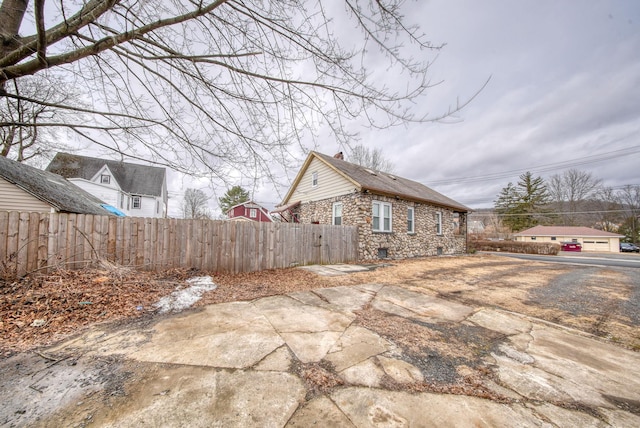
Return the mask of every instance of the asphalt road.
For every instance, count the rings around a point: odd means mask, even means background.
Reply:
[[[509,253],[503,253],[497,252],[491,254],[527,260],[571,264],[612,267],[635,268],[640,268],[640,255],[633,253],[573,253],[561,252],[555,256]]]

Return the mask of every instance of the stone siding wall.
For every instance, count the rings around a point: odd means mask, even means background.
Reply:
[[[343,225],[359,225],[359,260],[380,259],[386,252],[386,257],[396,259],[446,254],[458,254],[466,252],[466,214],[455,215],[452,210],[431,205],[368,194],[352,193],[352,194],[300,204],[295,211],[301,223],[309,223],[332,224],[333,203],[343,202]],[[392,232],[376,232],[372,230],[372,207],[373,201],[386,202],[392,205]],[[408,207],[414,207],[414,232],[408,234],[407,215]],[[438,211],[442,216],[442,233],[438,236],[436,226]]]

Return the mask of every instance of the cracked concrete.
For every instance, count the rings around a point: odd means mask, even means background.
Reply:
[[[468,427],[515,426],[640,426],[640,354],[600,341],[585,334],[514,313],[494,309],[469,307],[405,287],[371,284],[352,287],[337,287],[263,298],[250,302],[225,303],[166,317],[147,327],[129,326],[114,332],[103,326],[43,351],[48,355],[73,355],[81,364],[70,366],[63,363],[46,367],[45,375],[58,379],[54,375],[91,377],[95,362],[109,359],[121,382],[110,395],[99,381],[59,385],[67,399],[37,415],[20,409],[12,388],[24,388],[11,364],[16,357],[3,363],[4,380],[0,391],[7,401],[0,415],[0,424],[12,426],[71,426],[90,422],[98,426],[328,426],[451,426]],[[399,320],[440,337],[447,331],[492,331],[492,340],[485,345],[474,345],[460,355],[477,355],[474,361],[460,357],[448,359],[435,349],[421,354],[408,346],[413,340],[400,341],[359,324],[360,313],[366,309],[393,320]],[[444,364],[455,378],[452,384],[429,383],[429,368]],[[52,384],[38,383],[41,392],[33,391],[31,399],[36,404],[55,389]],[[303,375],[312,364],[320,365],[315,376]],[[340,381],[330,384],[321,373],[333,375]]]

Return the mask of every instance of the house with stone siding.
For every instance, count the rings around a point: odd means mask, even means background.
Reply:
[[[467,248],[467,215],[471,209],[420,183],[388,173],[374,170],[348,162],[339,157],[333,157],[312,151],[305,161],[281,204],[271,214],[281,214],[283,221],[292,222],[359,226],[359,260],[369,260],[383,258],[406,258],[423,256],[465,253]]]

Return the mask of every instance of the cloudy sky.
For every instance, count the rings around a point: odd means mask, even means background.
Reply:
[[[491,207],[500,189],[526,171],[545,177],[573,168],[589,172],[609,187],[640,183],[640,1],[564,1],[536,0],[518,1],[431,0],[408,3],[406,17],[419,25],[434,43],[447,43],[431,68],[433,82],[444,80],[415,108],[422,112],[442,113],[451,105],[472,95],[490,78],[488,85],[458,117],[445,122],[417,124],[380,131],[361,129],[362,144],[379,149],[395,164],[395,173],[423,183],[472,208]],[[277,204],[286,190],[266,186],[256,190],[255,199],[270,208]],[[179,202],[180,194],[189,184],[175,178],[172,182],[173,212]],[[317,149],[331,155],[341,149],[333,142],[328,141]]]

